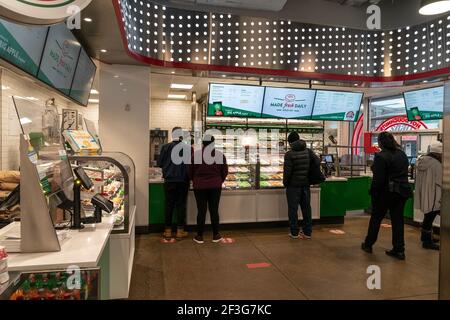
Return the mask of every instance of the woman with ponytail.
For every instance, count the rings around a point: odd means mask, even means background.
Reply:
[[[393,249],[386,251],[386,254],[400,260],[405,260],[404,223],[404,209],[407,199],[412,196],[412,192],[408,182],[408,168],[409,164],[407,156],[402,150],[392,134],[387,132],[383,132],[379,134],[378,140],[381,151],[375,155],[372,167],[373,177],[370,192],[372,199],[372,214],[369,225],[367,237],[362,245],[362,249],[368,253],[372,253],[372,247],[377,240],[381,223],[389,211],[392,227],[392,239]]]

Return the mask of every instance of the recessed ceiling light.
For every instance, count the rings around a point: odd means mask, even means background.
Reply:
[[[100,50],[102,53],[106,53],[108,51],[106,49],[102,49]]]
[[[96,95],[100,94],[99,93],[99,91],[95,89],[92,89],[90,93]]]
[[[223,75],[221,76],[225,78],[226,76],[227,75]]]
[[[172,89],[178,89],[189,90],[193,88],[193,85],[191,84],[182,84],[172,83],[171,86]]]
[[[99,99],[89,99],[89,103],[98,104],[99,103]]]
[[[171,99],[186,99],[186,95],[176,94],[168,94],[168,98]]]
[[[8,86],[2,85],[1,88],[3,90],[8,90],[11,88]]]
[[[117,78],[115,79],[119,78],[119,75],[114,75],[114,78]]]
[[[175,71],[172,71],[171,74],[175,74]]]
[[[88,22],[92,22],[93,20],[91,18],[87,17],[83,19],[85,20],[83,21]]]
[[[422,15],[434,15],[444,13],[448,11],[450,11],[450,1],[448,0],[422,0],[419,12]]]

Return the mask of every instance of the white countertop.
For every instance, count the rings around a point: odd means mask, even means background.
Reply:
[[[95,228],[91,228],[87,227],[83,230],[69,230],[69,238],[62,243],[60,252],[38,253],[13,253],[8,255],[8,267],[9,271],[39,271],[60,269],[64,269],[72,265],[78,266],[81,268],[90,268],[97,267],[101,256],[108,240],[113,227],[113,217],[104,217],[102,224],[97,224]]]
[[[348,181],[348,179],[344,177],[328,177],[330,178],[326,178],[326,182],[337,182],[341,181],[343,182]]]

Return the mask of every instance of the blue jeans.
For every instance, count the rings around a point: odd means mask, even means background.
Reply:
[[[286,190],[287,199],[288,203],[288,211],[291,234],[295,236],[299,235],[298,207],[300,206],[303,218],[302,225],[302,229],[304,234],[311,237],[312,231],[312,220],[311,199],[310,186],[307,187],[288,187]]]

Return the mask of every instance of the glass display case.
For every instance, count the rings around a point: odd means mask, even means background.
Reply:
[[[114,226],[113,233],[128,233],[131,216],[135,210],[135,166],[133,161],[130,157],[123,153],[117,152],[104,152],[100,155],[70,155],[69,159],[73,167],[81,166],[93,182],[94,186],[89,190],[83,190],[81,196],[83,210],[86,216],[93,215],[94,208],[90,201],[94,195],[100,193],[114,203],[114,209],[112,213],[114,216]]]
[[[79,278],[74,274],[67,273],[67,270],[51,271],[44,271],[29,273],[16,273],[11,275],[9,283],[6,288],[0,291],[0,300],[31,300],[35,301],[50,300],[98,300],[101,298],[100,289],[100,268],[93,268],[91,269],[83,269],[79,270]],[[79,282],[79,287],[77,286],[75,282]]]
[[[229,166],[229,174],[223,186],[224,189],[238,190],[283,188],[283,174],[284,156],[289,147],[287,139],[289,132],[295,131],[299,133],[301,138],[307,143],[307,147],[314,151],[318,156],[324,153],[324,131],[323,122],[311,121],[297,121],[293,120],[283,121],[274,119],[266,120],[232,119],[211,119],[207,120],[206,128],[217,130],[221,134],[215,134],[216,142],[216,147],[222,150],[227,158]]]

